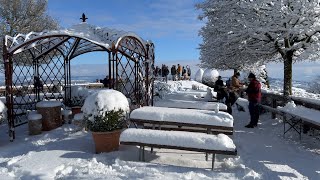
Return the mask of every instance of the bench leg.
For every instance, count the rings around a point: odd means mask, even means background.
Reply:
[[[145,146],[142,146],[142,161],[145,162]]]
[[[214,153],[212,156],[212,166],[211,170],[213,171],[214,167],[215,155]]]
[[[142,146],[139,146],[139,161],[141,161],[142,157]]]
[[[155,128],[155,124],[153,124],[152,127],[153,131]],[[153,153],[153,147],[151,147],[151,153]]]
[[[211,129],[209,128],[207,128],[207,134],[211,134]],[[206,151],[206,158],[205,156],[207,162],[208,160],[208,153]]]

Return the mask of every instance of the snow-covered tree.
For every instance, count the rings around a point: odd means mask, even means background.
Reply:
[[[200,68],[196,73],[195,76],[195,81],[202,83],[202,79],[204,71],[204,70]]]
[[[48,0],[0,0],[0,36],[3,37],[6,35],[14,36],[20,33],[27,33],[32,31],[36,32],[40,32],[44,30],[58,29],[58,22],[48,15],[46,11],[47,7]],[[1,64],[0,71],[3,71],[2,48],[3,40],[1,37],[0,43],[1,43],[0,47],[0,51],[1,55],[0,58]]]
[[[280,61],[284,63],[284,96],[292,95],[292,63],[300,60],[315,59],[319,57],[319,52],[320,10],[319,0],[242,0],[206,0],[202,3],[197,4],[197,7],[203,11],[199,18],[206,20],[206,25],[201,29],[200,34],[203,38],[203,42],[200,46],[200,58],[203,67],[214,67],[220,69],[242,69],[247,65],[251,65],[255,63],[265,64],[270,61]]]
[[[206,69],[203,74],[202,81],[202,83],[211,87],[214,87],[215,81],[218,79],[219,73],[217,70],[213,69]]]
[[[248,76],[250,72],[254,74],[255,74],[256,77],[258,81],[260,81],[264,87],[269,88],[269,81],[267,72],[266,67],[265,65],[255,64],[251,65],[253,66],[248,67],[243,70],[245,73],[244,77],[248,77]]]

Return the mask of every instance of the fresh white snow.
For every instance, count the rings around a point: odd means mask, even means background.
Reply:
[[[39,120],[43,117],[42,116],[41,114],[40,114],[33,113],[29,114],[27,118],[29,118],[27,119],[32,121],[33,120]]]
[[[213,111],[204,110],[188,109],[171,108],[161,107],[155,107],[146,106],[133,110],[130,115],[130,118],[135,119],[139,119],[159,121],[177,122],[182,123],[198,124],[218,126],[233,127],[233,117],[227,113],[221,111],[217,113]]]
[[[320,111],[308,108],[302,106],[298,106],[292,101],[288,103],[283,107],[278,107],[281,111],[288,112],[288,113],[302,117],[304,117],[311,121],[312,123],[317,124],[320,126],[320,118],[319,120],[320,115]]]
[[[42,102],[38,102],[36,105],[36,107],[40,107],[44,108],[55,107],[62,106],[62,103],[59,101],[40,101]]]
[[[202,83],[203,73],[204,75],[204,70],[200,68],[196,73],[195,76],[195,81],[196,81],[200,83]]]
[[[150,154],[150,149],[146,148],[146,162],[138,162],[138,147],[121,145],[119,151],[109,153],[95,154],[94,144],[92,138],[91,133],[83,130],[77,131],[78,127],[72,124],[66,124],[53,130],[44,132],[40,135],[28,136],[28,125],[16,127],[16,138],[13,142],[9,142],[8,127],[4,124],[0,126],[0,179],[10,180],[15,179],[127,179],[190,179],[194,180],[231,179],[320,179],[320,149],[319,140],[304,134],[301,142],[296,132],[290,130],[283,139],[283,125],[281,119],[271,119],[271,114],[269,113],[260,116],[260,121],[257,128],[250,129],[244,128],[250,118],[248,112],[240,112],[233,108],[234,127],[235,131],[233,135],[229,136],[237,147],[238,156],[216,155],[214,172],[210,170],[211,164],[210,159],[206,162],[204,153],[162,149],[154,149],[155,153]]]
[[[87,97],[81,109],[84,114],[84,116],[88,117],[89,120],[94,120],[92,119],[96,116],[104,116],[107,111],[123,109],[124,113],[128,113],[129,111],[129,103],[127,99],[121,92],[111,89],[106,89],[104,90],[100,90],[95,92]]]
[[[193,101],[182,100],[172,99],[164,99],[166,100],[162,100],[156,101],[154,105],[160,107],[164,107],[183,108],[197,109],[208,110],[214,110],[217,103],[219,106],[219,110],[223,110],[225,111],[227,110],[227,106],[225,104],[216,102],[211,102]]]
[[[155,130],[143,129],[129,128],[122,132],[120,137],[120,141],[125,142],[137,142],[149,144],[154,144],[172,146],[182,147],[195,148],[212,150],[216,150],[235,151],[236,147],[231,138],[224,134],[213,135],[209,134],[201,133],[195,133],[191,132],[187,133],[183,133],[180,131],[171,131]]]

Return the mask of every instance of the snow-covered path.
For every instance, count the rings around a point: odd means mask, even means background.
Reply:
[[[293,131],[285,135],[290,138],[283,138],[282,134],[283,132],[283,125],[280,120],[270,119],[270,112],[262,116],[258,128],[251,129],[243,128],[249,121],[249,117],[246,112],[238,112],[234,113],[236,134],[235,132],[234,139],[243,164],[247,167],[254,170],[256,173],[260,174],[263,179],[308,179],[320,179],[320,158],[319,141],[313,138],[305,136],[302,137],[302,141],[300,142],[297,134]],[[318,151],[316,152],[310,152],[312,151]]]

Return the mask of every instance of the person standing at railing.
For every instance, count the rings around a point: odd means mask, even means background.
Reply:
[[[177,70],[178,80],[181,80],[182,68],[180,64],[178,64]]]
[[[176,75],[177,73],[175,65],[172,65],[171,70],[172,80],[175,81],[176,81]]]
[[[249,124],[244,127],[248,128],[253,128],[257,126],[259,118],[259,107],[258,103],[262,102],[261,101],[261,85],[259,81],[258,81],[253,73],[250,73],[248,77],[250,83],[249,83],[248,87],[245,92],[247,93],[248,97],[249,104],[250,122]]]

